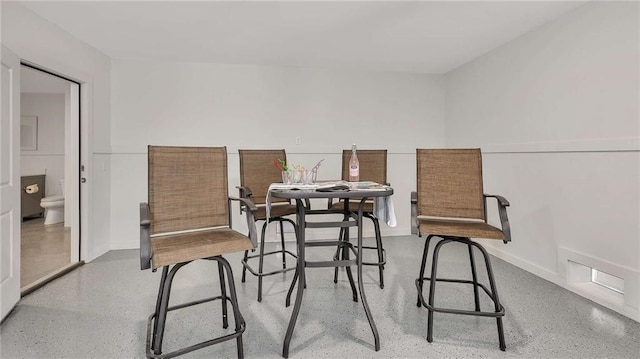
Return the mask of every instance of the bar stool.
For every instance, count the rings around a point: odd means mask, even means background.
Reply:
[[[411,215],[412,233],[421,236],[427,233],[421,264],[419,276],[415,281],[418,292],[417,307],[424,306],[428,311],[427,336],[428,343],[433,341],[433,313],[436,312],[496,318],[499,340],[499,346],[502,351],[506,349],[502,319],[505,313],[504,308],[500,302],[489,256],[481,244],[470,238],[481,238],[502,240],[507,244],[511,239],[510,229],[506,209],[509,203],[504,197],[496,195],[487,195],[483,193],[481,154],[480,149],[417,149],[417,177],[418,191],[411,194]],[[460,243],[467,246],[471,269],[472,280],[437,278],[439,254],[442,247],[450,243]],[[473,287],[474,303],[474,310],[452,309],[435,305],[435,291],[437,282],[444,282],[469,284]],[[486,205],[486,198],[496,198],[502,230],[487,224]],[[485,262],[490,288],[478,282],[473,248],[479,249]],[[431,262],[431,277],[424,277],[430,242],[434,237],[439,239],[433,251]],[[482,311],[480,306],[479,289],[483,290],[493,303],[493,310]],[[428,302],[423,295],[423,283],[429,281]]]
[[[357,154],[360,166],[360,181],[372,181],[377,183],[390,185],[387,182],[387,150],[358,150]],[[370,219],[374,226],[376,246],[363,246],[362,249],[375,250],[377,254],[377,261],[373,262],[367,261],[362,265],[375,266],[379,267],[379,285],[382,290],[384,287],[384,267],[386,263],[386,253],[382,244],[379,221],[374,212],[374,205],[373,200],[369,200],[364,204],[363,217]],[[351,154],[351,150],[343,150],[342,157],[342,180],[349,180],[349,162]],[[343,213],[344,209],[344,201],[341,200],[334,203],[330,198],[328,205],[329,211],[339,213]],[[349,204],[349,210],[357,213],[359,204],[357,200],[352,200]],[[339,240],[345,240],[345,230],[341,227],[339,235]],[[336,267],[334,274],[334,283],[338,282],[338,268]],[[338,250],[333,259],[338,260]]]
[[[285,248],[284,223],[288,222],[295,228],[295,222],[285,216],[296,214],[296,206],[285,200],[272,197],[270,211],[268,220],[266,213],[266,203],[268,188],[271,183],[276,183],[282,180],[281,171],[273,165],[276,161],[281,160],[287,162],[285,150],[244,150],[239,150],[241,186],[237,186],[241,198],[248,199],[259,208],[254,214],[256,221],[264,221],[261,232],[259,254],[250,256],[246,250],[243,259],[242,282],[245,283],[247,271],[258,277],[258,303],[262,300],[263,277],[294,270],[295,266],[287,267],[286,260],[287,256],[294,259],[298,256]],[[281,248],[273,251],[265,252],[265,235],[267,224],[275,221],[279,224]],[[264,262],[266,257],[280,254],[282,261],[282,269],[278,269],[267,272],[264,271]],[[258,259],[258,269],[253,268],[250,262],[254,259]],[[240,206],[241,213],[245,212],[245,206]]]
[[[239,310],[232,269],[223,255],[254,248],[256,241],[255,221],[253,215],[257,209],[249,200],[228,197],[226,148],[148,146],[148,203],[140,203],[140,262],[142,270],[162,268],[162,274],[154,313],[147,320],[146,357],[151,358],[170,358],[228,340],[236,340],[238,357],[243,358],[242,335],[245,329],[245,322]],[[168,312],[216,300],[221,301],[222,327],[228,328],[228,304],[231,304],[235,327],[227,334],[163,354],[162,348]],[[176,272],[188,264],[199,259],[209,260],[217,262],[221,294],[210,298],[201,299],[169,307],[171,288]],[[230,200],[241,201],[246,209],[246,215],[249,232],[249,237],[231,229]]]

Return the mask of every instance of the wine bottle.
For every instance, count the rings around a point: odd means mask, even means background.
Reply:
[[[349,181],[354,182],[360,181],[359,180],[359,161],[357,157],[356,150],[356,144],[352,144],[352,153],[349,162]]]

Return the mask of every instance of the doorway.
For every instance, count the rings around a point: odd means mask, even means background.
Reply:
[[[21,111],[21,154],[20,158],[21,170],[21,295],[25,295],[82,264],[80,257],[80,197],[79,188],[72,185],[80,175],[79,171],[80,155],[79,142],[80,84],[76,82],[30,65],[22,63],[21,68],[21,89],[20,93]]]

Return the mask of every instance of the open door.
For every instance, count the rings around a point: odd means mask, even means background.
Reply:
[[[80,84],[63,76],[40,68],[35,65],[21,62],[20,83],[21,119],[35,118],[38,122],[36,132],[38,138],[44,138],[35,149],[24,151],[28,142],[22,126],[21,135],[21,148],[20,173],[23,179],[44,177],[43,181],[47,185],[33,199],[21,192],[21,212],[23,216],[21,242],[21,296],[26,295],[68,272],[80,264],[80,208],[79,183],[80,171]],[[24,219],[24,214],[41,213],[41,196],[63,196],[63,217],[58,206],[52,218],[62,219],[63,223],[51,221],[45,226],[46,218],[34,218]],[[50,206],[47,215],[53,214]]]
[[[0,80],[1,86],[1,93],[0,148],[0,231],[1,235],[0,260],[0,315],[3,320],[9,313],[20,299],[20,240],[21,236],[20,215],[20,104],[20,62],[18,57],[2,45],[0,56],[1,60]]]

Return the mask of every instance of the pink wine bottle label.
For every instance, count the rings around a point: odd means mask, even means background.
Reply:
[[[350,177],[356,178],[359,177],[359,168],[357,167],[351,167],[350,170]]]

